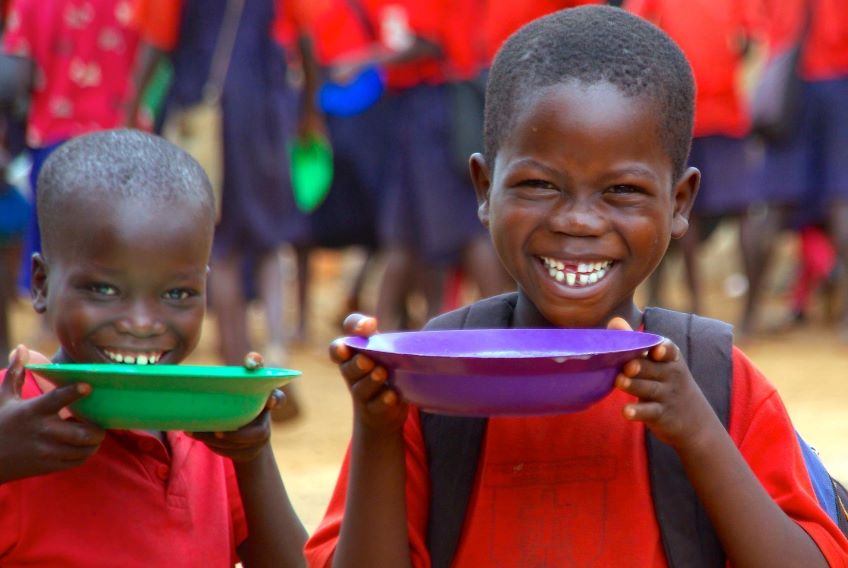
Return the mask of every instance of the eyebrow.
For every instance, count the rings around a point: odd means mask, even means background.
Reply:
[[[537,168],[545,171],[551,175],[562,175],[562,172],[539,161],[532,158],[527,157],[523,158],[519,158],[513,161],[509,164],[508,171],[515,168],[528,167]]]
[[[619,168],[614,168],[609,172],[603,176],[603,180],[629,175],[642,178],[648,178],[659,183],[659,178],[653,169],[635,165],[626,165]],[[558,170],[547,165],[533,158],[526,157],[517,159],[511,163],[509,169],[524,167],[531,167],[538,168],[547,172],[551,175],[563,175],[567,176],[568,172]]]

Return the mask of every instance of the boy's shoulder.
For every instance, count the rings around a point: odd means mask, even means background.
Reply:
[[[518,297],[517,292],[509,292],[500,295],[489,297],[440,315],[430,320],[424,328],[426,330],[475,329],[490,328],[506,328],[511,327],[511,319]]]

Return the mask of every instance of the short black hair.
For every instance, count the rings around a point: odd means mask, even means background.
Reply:
[[[70,200],[96,195],[108,199],[137,199],[157,203],[179,202],[196,204],[199,211],[209,219],[210,232],[214,227],[215,204],[210,182],[203,168],[187,152],[158,136],[131,129],[116,129],[96,132],[75,138],[63,144],[51,154],[45,162],[37,180],[37,209],[43,249],[47,252],[60,237],[61,218]]]
[[[499,50],[491,67],[487,83],[484,135],[484,152],[487,163],[492,166],[503,139],[511,128],[524,100],[541,89],[574,80],[589,84],[607,82],[617,87],[625,96],[644,97],[653,102],[659,117],[659,137],[672,163],[675,181],[685,170],[691,143],[694,115],[695,86],[691,68],[684,54],[669,36],[648,21],[615,7],[594,5],[561,10],[531,22],[512,34]]]

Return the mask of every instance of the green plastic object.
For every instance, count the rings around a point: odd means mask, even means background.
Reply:
[[[292,186],[296,206],[305,213],[311,213],[323,202],[329,191],[333,177],[333,155],[331,146],[326,138],[322,136],[314,136],[296,141],[290,146],[290,165]]]
[[[153,365],[137,366],[117,364],[33,364],[26,367],[58,386],[75,382],[86,382],[93,387],[90,395],[73,403],[70,408],[74,415],[108,429],[178,430],[197,432],[210,431],[233,431],[250,422],[262,411],[271,392],[301,374],[295,370],[275,368],[263,368],[252,370],[234,366]]]

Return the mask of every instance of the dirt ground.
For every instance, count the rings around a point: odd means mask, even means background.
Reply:
[[[351,429],[350,400],[341,379],[327,357],[327,345],[340,331],[338,324],[346,283],[350,280],[360,258],[356,252],[321,251],[313,257],[313,301],[310,311],[311,332],[308,341],[291,346],[286,366],[304,372],[295,384],[302,411],[293,421],[275,425],[273,436],[274,449],[290,495],[308,530],[312,532],[322,516],[335,482]],[[743,349],[779,389],[798,430],[817,448],[832,473],[848,481],[848,403],[848,345],[840,342],[817,306],[809,324],[778,334],[770,334],[744,344]],[[739,310],[739,299],[725,293],[726,284],[738,265],[735,255],[735,227],[721,228],[705,250],[701,262],[707,289],[705,314],[734,322]],[[772,298],[767,306],[766,321],[780,318],[785,310],[782,296],[791,277],[793,241],[788,237],[781,245],[781,254],[772,278]],[[13,310],[13,341],[29,341],[38,327],[28,303],[22,300]],[[210,315],[200,347],[191,358],[192,363],[217,364],[214,350],[215,334]],[[674,283],[681,281],[679,263],[672,262],[667,273],[670,307],[683,308],[685,297]],[[258,311],[251,311],[250,315],[257,338],[261,340],[262,318]],[[287,291],[287,301],[292,307],[286,317],[293,320],[293,295]]]

